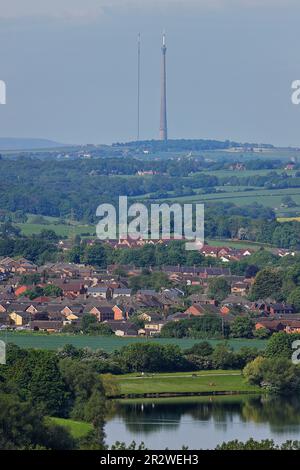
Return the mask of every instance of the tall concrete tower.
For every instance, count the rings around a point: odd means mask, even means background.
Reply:
[[[138,71],[137,84],[138,88],[137,93],[137,141],[141,140],[140,139],[140,95],[141,75],[141,35],[139,32],[138,37]]]
[[[160,140],[165,141],[168,139],[167,122],[167,100],[166,93],[167,89],[166,76],[166,54],[167,50],[166,43],[166,36],[164,32],[163,36],[162,51],[161,77],[161,97],[160,120]]]

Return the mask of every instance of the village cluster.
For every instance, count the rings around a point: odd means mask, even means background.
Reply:
[[[118,336],[158,336],[166,323],[212,314],[218,316],[228,323],[234,321],[237,309],[242,317],[251,312],[255,317],[255,329],[265,328],[271,331],[300,332],[300,317],[291,304],[279,303],[272,299],[261,299],[254,302],[248,299],[248,294],[254,281],[254,277],[237,276],[231,273],[229,260],[238,260],[251,255],[251,250],[236,249],[225,247],[216,247],[205,245],[202,249],[202,254],[206,257],[221,259],[224,263],[222,267],[164,266],[157,268],[149,268],[150,272],[163,272],[169,281],[168,287],[161,287],[160,291],[149,289],[131,289],[129,280],[142,274],[143,269],[132,265],[110,265],[105,270],[96,269],[92,266],[61,262],[39,266],[23,258],[19,259],[5,258],[0,261],[0,330],[24,330],[41,331],[50,333],[66,331],[69,325],[80,326],[85,315],[94,316],[98,324],[106,325],[111,332]],[[226,279],[231,291],[224,300],[219,301],[208,294],[209,280],[220,277]],[[41,288],[43,294],[31,300],[28,294],[32,289]],[[277,250],[277,256],[294,255],[286,250]],[[34,285],[29,285],[23,281],[35,278],[40,280]],[[199,292],[191,293],[190,287],[199,286]],[[133,318],[142,320],[142,328]],[[131,243],[127,240],[119,242],[120,245]]]

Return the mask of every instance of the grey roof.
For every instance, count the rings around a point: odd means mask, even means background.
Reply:
[[[114,332],[119,330],[122,331],[123,331],[128,334],[137,334],[138,330],[138,329],[135,324],[132,323],[127,321],[106,321],[105,323],[109,325],[110,327]]]
[[[121,295],[131,294],[131,289],[127,288],[117,288],[113,290],[114,294]]]
[[[88,287],[88,293],[106,293],[108,289],[108,287]]]
[[[151,289],[140,289],[137,293],[137,294],[148,295],[152,295],[150,296],[155,295],[153,296],[157,295],[157,292],[155,290]]]
[[[230,275],[230,270],[229,268],[207,267],[201,267],[181,266],[163,266],[162,271],[168,272],[179,273],[188,274],[192,274],[196,275],[203,274],[220,276],[222,275],[226,276]]]
[[[40,320],[42,321],[33,321],[29,324],[32,329],[36,328],[43,329],[53,329],[58,330],[62,328],[63,327],[63,323],[59,321],[46,321]]]

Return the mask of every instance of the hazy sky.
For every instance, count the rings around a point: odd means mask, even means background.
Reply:
[[[166,29],[168,52],[168,117],[170,138],[211,138],[272,143],[279,145],[300,145],[300,106],[291,104],[291,82],[300,78],[299,31],[300,4],[298,0],[0,0],[0,80],[5,80],[7,87],[7,105],[0,105],[0,137],[42,137],[68,143],[106,143],[136,139],[136,41],[138,31],[142,36],[142,86],[141,137],[147,139],[157,138],[159,125],[160,71],[160,50],[162,29]]]

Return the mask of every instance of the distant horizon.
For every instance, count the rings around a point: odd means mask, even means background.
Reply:
[[[140,136],[142,140],[159,139],[161,35],[165,28],[167,35],[167,98],[169,139],[176,139],[182,136],[188,139],[200,134],[209,139],[225,140],[231,135],[238,142],[272,142],[275,147],[299,147],[300,106],[291,103],[292,83],[300,78],[300,68],[295,46],[299,41],[299,29],[300,3],[294,0],[184,0],[142,0],[90,0],[84,4],[81,0],[26,1],[26,6],[17,0],[0,0],[0,52],[1,62],[0,79],[7,83],[6,104],[0,106],[1,135],[25,138],[43,138],[80,145],[84,142],[109,145],[117,140],[122,142],[133,141],[137,134],[137,35],[141,31],[141,51]]]
[[[166,141],[161,141],[159,138],[155,139],[122,141],[116,140],[110,143],[106,143],[100,142],[96,143],[88,142],[84,143],[60,142],[54,139],[51,139],[39,137],[0,137],[0,151],[15,151],[45,149],[54,150],[61,147],[77,147],[100,146],[107,146],[133,144],[142,144],[145,142],[156,142],[163,145],[169,142],[184,141],[188,142],[191,141],[204,141],[228,142],[234,144],[239,144],[243,146],[251,146],[252,145],[269,147],[275,149],[290,149],[295,150],[299,148],[298,146],[277,146],[269,142],[241,142],[234,139],[202,138],[204,137],[188,138],[183,137],[174,139],[170,138]],[[25,145],[29,144],[34,145],[31,147]],[[3,146],[7,144],[7,148]]]

